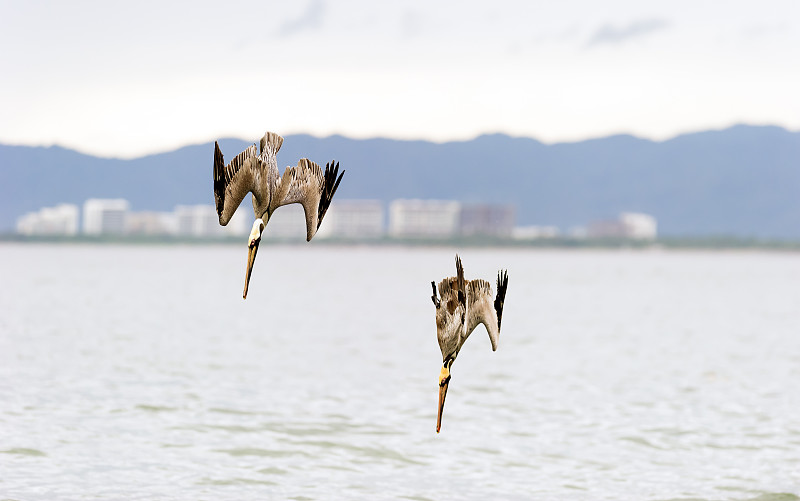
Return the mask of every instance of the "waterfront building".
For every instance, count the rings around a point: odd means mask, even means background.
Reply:
[[[77,206],[72,204],[61,204],[54,207],[46,207],[35,212],[27,213],[18,219],[16,229],[18,234],[29,235],[54,235],[73,236],[78,233],[79,223],[79,210]]]
[[[174,212],[165,212],[143,211],[141,212],[129,212],[127,218],[126,229],[126,233],[131,235],[148,236],[160,236],[175,235],[177,232],[177,219]]]
[[[463,236],[482,236],[500,238],[510,238],[514,229],[515,221],[515,210],[514,206],[508,205],[486,204],[463,204],[460,210],[459,219],[459,233]]]
[[[275,241],[304,241],[307,235],[305,213],[301,204],[290,204],[278,208],[271,216],[263,233],[263,239]],[[328,215],[326,215],[320,228],[325,227],[328,223]]]
[[[217,238],[241,236],[246,236],[249,232],[252,221],[252,210],[242,204],[225,227],[220,225],[218,215],[214,206],[209,204],[200,204],[198,205],[177,205],[174,210],[175,226],[175,234],[182,237],[207,238]],[[248,223],[248,212],[251,218]]]
[[[616,220],[610,220],[596,221],[588,225],[586,232],[587,237],[591,238],[608,239],[654,240],[657,235],[657,223],[655,218],[651,215],[640,213],[625,212],[620,214]]]
[[[124,199],[89,199],[84,203],[83,210],[83,233],[90,235],[106,235],[108,234],[119,235],[125,234],[126,230],[127,217],[129,212],[129,202]]]
[[[396,238],[449,238],[458,235],[461,205],[458,201],[446,200],[418,200],[399,199],[392,202],[389,209],[389,234]]]
[[[560,234],[560,230],[555,226],[540,226],[532,225],[530,226],[522,226],[513,228],[512,234],[512,238],[516,240],[525,240],[548,239],[557,238]]]
[[[382,202],[378,200],[349,200],[345,199],[334,201],[328,210],[319,229],[318,236],[324,238],[365,239],[380,238],[384,233],[384,210]]]

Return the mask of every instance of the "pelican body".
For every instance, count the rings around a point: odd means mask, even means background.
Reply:
[[[488,332],[493,352],[497,350],[504,302],[508,281],[507,271],[499,271],[497,279],[497,295],[493,293],[491,283],[481,279],[465,280],[463,267],[460,258],[456,255],[456,276],[446,278],[439,282],[437,295],[437,286],[435,282],[431,282],[433,293],[431,298],[436,308],[437,337],[443,360],[439,378],[439,399],[436,432],[440,432],[444,403],[451,376],[450,369],[460,350],[466,340],[479,324],[483,324]]]
[[[248,256],[243,296],[246,300],[253,265],[264,229],[275,210],[282,206],[299,202],[304,208],[307,231],[307,242],[312,239],[320,225],[342,178],[344,173],[338,174],[339,164],[334,161],[327,164],[324,173],[319,165],[305,158],[299,160],[297,166],[288,166],[280,176],[276,157],[284,139],[276,133],[266,132],[260,141],[259,149],[254,144],[237,155],[226,165],[219,144],[215,141],[213,174],[215,203],[220,225],[226,226],[248,192],[252,194],[252,202],[255,218],[248,240]]]

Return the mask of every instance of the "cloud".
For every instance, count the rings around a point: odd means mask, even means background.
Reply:
[[[279,28],[279,35],[283,37],[291,36],[301,31],[317,29],[321,26],[325,11],[325,2],[322,0],[311,0],[306,9],[299,17],[285,21]]]
[[[586,46],[591,47],[604,44],[617,44],[624,43],[632,39],[644,37],[667,28],[671,24],[663,19],[647,19],[634,22],[626,26],[620,28],[609,25],[604,25],[597,30],[588,41]]]
[[[408,10],[403,14],[401,29],[404,38],[409,39],[415,38],[421,34],[423,22],[423,16],[418,12],[412,10]]]
[[[752,24],[743,28],[742,32],[744,36],[749,39],[755,39],[766,38],[776,36],[781,36],[789,32],[791,28],[787,23],[774,23],[772,24]]]

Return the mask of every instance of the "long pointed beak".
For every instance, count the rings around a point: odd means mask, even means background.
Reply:
[[[253,241],[249,246],[248,257],[245,282],[243,294],[243,299],[246,299],[253,266],[256,256],[257,252],[260,242],[260,238]]]
[[[439,378],[439,399],[437,421],[436,432],[439,433],[440,431],[444,404],[447,391],[449,385],[450,377],[449,369],[446,367],[442,367]]]

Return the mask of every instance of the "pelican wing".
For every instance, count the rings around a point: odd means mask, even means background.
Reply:
[[[299,203],[304,207],[307,229],[307,240],[311,240],[320,225],[343,176],[344,172],[338,174],[339,164],[332,162],[326,165],[324,174],[319,165],[303,157],[295,167],[287,167],[280,180],[276,194],[271,205],[271,211],[288,204]]]
[[[484,280],[478,279],[469,281],[467,285],[468,295],[468,310],[466,330],[468,336],[480,323],[485,326],[489,335],[493,351],[497,349],[504,301],[508,282],[507,272],[502,271],[498,273],[497,286],[497,295],[493,298],[493,291],[490,283]]]
[[[436,308],[437,336],[443,359],[454,358],[458,352],[465,339],[464,328],[467,311],[467,301],[466,284],[460,258],[456,256],[457,276],[443,279],[438,285],[438,292],[441,296],[441,300],[437,296],[436,284],[432,282],[433,292],[432,299]]]
[[[228,223],[248,192],[257,190],[255,170],[259,165],[255,144],[237,155],[229,164],[224,165],[224,158],[217,142],[215,142],[214,165],[213,171],[215,204],[220,224],[224,226]]]

